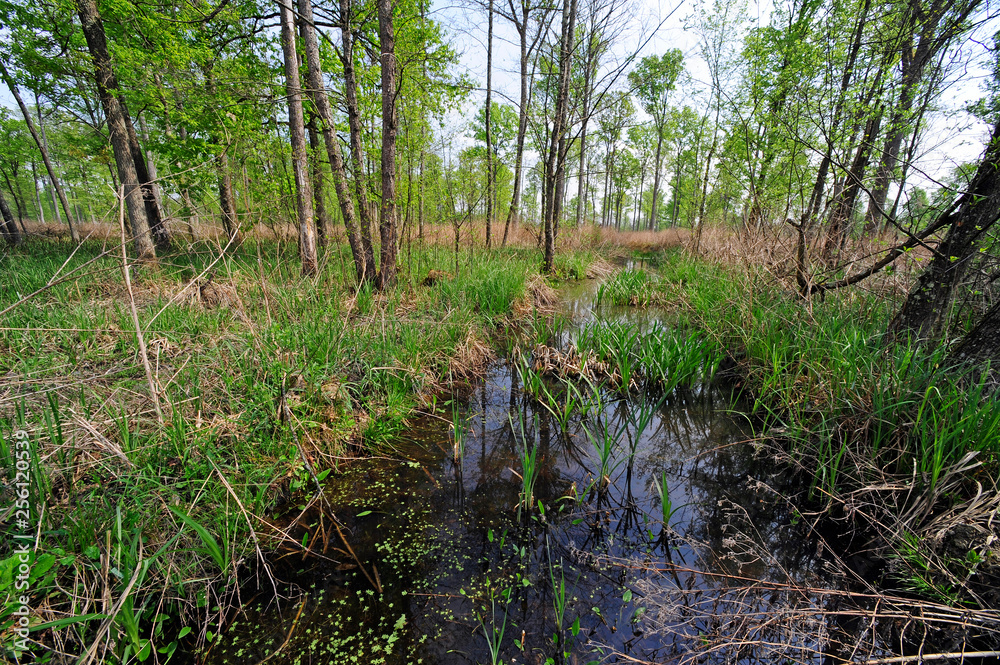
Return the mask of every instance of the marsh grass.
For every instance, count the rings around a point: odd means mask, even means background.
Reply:
[[[659,264],[657,285],[664,299],[672,303],[673,333],[689,331],[692,348],[704,343],[703,375],[719,369],[719,357],[726,356],[725,378],[735,383],[749,400],[761,441],[769,451],[797,466],[810,481],[812,500],[828,509],[852,515],[853,528],[871,528],[882,553],[903,568],[899,579],[915,581],[942,602],[979,603],[974,581],[960,586],[942,562],[948,557],[923,551],[918,559],[904,534],[927,533],[931,523],[953,524],[949,516],[983,497],[993,496],[1000,445],[1000,414],[995,391],[985,371],[948,365],[948,344],[928,347],[905,340],[891,342],[884,336],[889,321],[900,305],[896,290],[878,291],[843,290],[809,302],[784,289],[769,274],[746,266],[713,264],[677,253]],[[670,344],[654,344],[668,358],[662,366],[684,368],[684,362],[670,358]],[[984,533],[990,533],[987,517],[962,515]],[[938,527],[932,532],[938,547],[948,542],[947,529]],[[976,552],[993,550],[983,538],[972,546]]]
[[[992,458],[1000,451],[1000,414],[983,375],[958,371],[945,365],[947,347],[928,349],[905,343],[888,346],[883,334],[897,303],[889,297],[854,292],[832,293],[825,300],[808,303],[749,273],[676,255],[659,269],[661,288],[682,305],[676,313],[678,327],[661,333],[647,344],[648,365],[673,371],[680,376],[712,376],[725,354],[736,363],[735,375],[752,401],[752,410],[769,426],[778,426],[797,452],[815,457],[823,490],[836,493],[847,457],[855,467],[859,456],[870,459],[874,467],[908,474],[916,464],[922,484],[932,488],[942,469],[957,462],[970,449]],[[853,482],[862,480],[852,468]]]
[[[647,272],[643,270],[626,269],[615,274],[601,284],[598,289],[595,301],[596,306],[608,305],[619,306],[646,306],[657,293],[653,287],[652,280]]]
[[[538,417],[536,415],[532,429],[526,429],[523,416],[519,415],[516,426],[512,416],[509,416],[509,423],[519,443],[519,456],[521,464],[521,470],[519,474],[515,473],[521,481],[521,488],[519,494],[518,513],[519,519],[530,514],[535,502],[534,488],[539,474],[538,452],[539,444],[537,439],[539,431]]]
[[[67,245],[33,240],[0,256],[0,373],[6,380],[0,399],[0,428],[6,440],[15,428],[30,432],[38,463],[32,467],[32,495],[40,506],[38,555],[55,557],[51,580],[34,586],[37,625],[98,613],[103,597],[118,598],[130,580],[128,534],[141,534],[148,567],[129,591],[136,625],[113,619],[99,635],[100,618],[83,619],[66,631],[40,632],[45,643],[68,654],[94,647],[96,660],[117,661],[148,649],[192,650],[223,625],[238,561],[249,561],[287,539],[266,520],[270,509],[287,501],[296,489],[308,491],[325,469],[341,467],[346,458],[384,449],[412,412],[453,378],[468,379],[485,368],[491,345],[510,346],[512,335],[541,336],[551,324],[551,297],[537,281],[537,253],[516,248],[477,254],[475,262],[429,287],[420,285],[430,270],[454,271],[454,255],[444,247],[415,248],[400,274],[400,287],[386,294],[354,285],[348,248],[330,246],[314,279],[300,277],[295,246],[248,238],[237,252],[223,253],[214,241],[202,241],[134,270],[133,291],[158,395],[166,410],[161,424],[151,409],[150,388],[140,364],[116,247],[88,241],[67,262]],[[154,559],[147,556],[168,541],[177,545]],[[0,546],[0,565],[10,561],[9,546]],[[5,442],[0,458],[11,457]]]

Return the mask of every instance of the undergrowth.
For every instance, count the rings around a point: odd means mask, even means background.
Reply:
[[[455,255],[434,246],[416,249],[400,272],[400,286],[384,294],[356,285],[347,247],[330,247],[317,278],[302,279],[294,246],[248,239],[236,253],[223,253],[206,241],[162,257],[157,266],[133,266],[131,296],[123,281],[118,249],[89,241],[68,260],[69,246],[48,241],[29,242],[0,256],[0,360],[0,463],[11,472],[0,479],[6,494],[14,489],[15,431],[26,430],[31,442],[30,512],[38,538],[32,554],[30,637],[36,659],[93,649],[97,662],[145,661],[155,650],[159,661],[209,643],[222,627],[238,570],[275,545],[282,534],[266,520],[270,510],[309,488],[348,457],[383,451],[415,408],[446,383],[481,372],[494,346],[509,346],[510,329],[534,336],[551,323],[537,301],[537,253],[518,249],[491,251],[430,286],[421,285],[429,271],[454,271]],[[9,600],[15,593],[17,556],[8,537],[0,547],[0,589]],[[129,298],[134,298],[163,419],[156,415],[131,316]],[[0,615],[0,649],[14,656],[13,604]],[[586,270],[589,253],[567,259],[570,275]]]
[[[741,386],[760,425],[761,441],[778,444],[784,455],[812,478],[812,501],[848,519],[853,528],[870,530],[882,558],[898,562],[893,574],[904,589],[922,589],[938,601],[982,607],[983,583],[990,587],[989,576],[973,575],[979,562],[996,559],[991,547],[992,509],[1000,448],[1000,407],[984,372],[950,364],[947,345],[931,347],[886,339],[887,324],[901,303],[891,295],[849,289],[807,302],[783,288],[767,274],[729,265],[714,264],[678,253],[662,263],[649,285],[659,291],[653,298],[672,303],[678,330],[692,330],[711,339],[728,357],[722,363],[721,373]],[[945,559],[932,551],[974,523],[981,538],[961,540],[965,549],[947,565],[931,566],[931,559]],[[924,549],[919,558],[914,554],[913,535],[919,533]],[[954,560],[976,562],[961,566],[956,574]],[[932,567],[939,582],[928,583]]]
[[[947,347],[926,348],[906,343],[890,344],[884,335],[889,319],[899,306],[895,299],[856,290],[830,294],[824,299],[808,303],[757,276],[678,255],[662,265],[659,274],[663,296],[680,305],[677,309],[678,325],[707,332],[735,363],[735,375],[752,399],[752,409],[799,454],[815,456],[818,488],[835,495],[870,479],[851,471],[845,479],[840,463],[850,457],[853,465],[859,458],[871,460],[872,468],[907,475],[917,468],[917,482],[933,489],[945,468],[958,463],[972,450],[993,466],[1000,451],[1000,410],[995,399],[987,395],[986,377],[947,365]]]

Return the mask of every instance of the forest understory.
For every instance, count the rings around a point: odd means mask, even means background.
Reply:
[[[314,277],[301,278],[294,235],[246,234],[239,248],[203,233],[150,264],[134,263],[124,272],[120,236],[95,234],[78,247],[42,230],[0,259],[0,361],[5,495],[15,496],[15,430],[30,435],[30,495],[38,521],[31,561],[30,655],[15,652],[16,617],[7,612],[0,637],[6,657],[24,662],[159,662],[203,659],[242,605],[250,588],[293,594],[280,578],[287,557],[307,557],[324,542],[340,549],[376,589],[384,582],[350,547],[355,535],[332,523],[303,532],[298,520],[312,508],[326,479],[347,474],[359,460],[394,457],[393,440],[419,416],[452,420],[451,398],[481,379],[497,359],[531,358],[536,371],[581,392],[599,384],[618,394],[670,395],[704,381],[732,386],[741,394],[754,435],[744,444],[795,480],[781,502],[835,553],[846,592],[878,599],[860,621],[896,626],[898,660],[843,657],[854,662],[904,662],[933,651],[943,660],[963,651],[994,659],[1000,646],[997,460],[1000,420],[992,374],[954,362],[948,345],[927,347],[886,334],[927,258],[914,252],[860,287],[803,296],[796,279],[795,236],[786,229],[753,235],[709,227],[693,252],[693,235],[677,230],[631,234],[584,227],[558,250],[554,274],[542,277],[536,230],[519,227],[512,247],[486,249],[474,242],[457,244],[442,227],[401,243],[399,285],[383,291],[356,285],[347,244],[330,242]],[[670,354],[639,336],[624,343],[595,333],[568,355],[541,355],[565,324],[557,290],[570,281],[600,279],[599,304],[663,311],[678,333]],[[4,544],[0,583],[9,595],[17,579],[17,553]],[[703,641],[706,654],[741,639],[739,630]],[[538,384],[536,399],[554,409],[567,407]],[[874,246],[856,244],[842,254],[863,261]],[[15,504],[2,517],[11,526]]]

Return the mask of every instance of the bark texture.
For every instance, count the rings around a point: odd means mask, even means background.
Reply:
[[[2,233],[7,243],[11,245],[21,245],[22,239],[17,226],[7,202],[0,190],[0,215],[2,215]]]
[[[1000,218],[1000,126],[999,121],[993,130],[990,142],[970,186],[947,214],[948,230],[943,241],[939,244],[931,261],[908,296],[904,304],[890,324],[889,331],[893,337],[914,336],[923,341],[938,341],[943,334],[956,291],[978,251],[979,241]]]
[[[281,16],[281,38],[284,60],[289,119],[289,130],[292,149],[292,162],[299,233],[299,249],[303,275],[308,276],[316,275],[318,268],[316,238],[314,224],[313,196],[309,171],[308,152],[306,142],[298,59],[296,48],[292,0],[279,0]]]
[[[395,52],[394,26],[391,0],[377,0],[381,62],[382,130],[381,163],[382,199],[380,208],[379,227],[381,244],[380,265],[377,282],[380,290],[395,285],[397,256],[396,151],[398,124],[396,102],[398,73]]]
[[[98,94],[106,117],[111,144],[130,222],[137,256],[141,260],[155,260],[155,248],[152,241],[141,184],[139,180],[131,147],[129,129],[131,122],[125,102],[119,95],[118,86],[107,45],[105,33],[95,0],[75,0],[84,34],[94,66]],[[70,215],[67,205],[65,209],[68,219]]]
[[[363,243],[357,220],[354,202],[348,182],[346,167],[338,139],[335,133],[332,110],[325,88],[311,0],[298,0],[299,14],[302,20],[302,31],[307,67],[310,96],[319,118],[323,141],[330,164],[337,196],[359,283],[373,279],[375,275],[374,259],[370,241],[367,246]]]

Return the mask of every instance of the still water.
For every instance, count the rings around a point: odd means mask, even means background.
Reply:
[[[497,362],[484,380],[437,400],[434,412],[412,419],[385,459],[364,460],[342,475],[327,479],[322,502],[289,533],[310,545],[306,557],[300,551],[276,560],[275,571],[283,580],[294,580],[303,593],[281,600],[253,598],[204,659],[212,663],[423,663],[427,664],[649,662],[822,662],[837,627],[821,617],[824,602],[807,590],[830,585],[821,548],[796,510],[783,498],[794,481],[754,445],[754,425],[735,391],[715,381],[665,395],[637,391],[627,394],[589,386],[569,393],[565,382],[546,379],[553,395],[582,395],[580,406],[568,415],[524,392],[517,359]],[[594,309],[595,287],[583,286],[566,295],[565,311],[572,322],[549,344],[566,350],[580,325],[624,318],[640,326],[664,324],[656,311]]]

